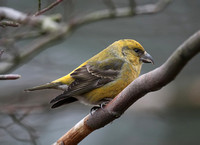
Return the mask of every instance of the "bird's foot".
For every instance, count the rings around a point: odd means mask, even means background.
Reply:
[[[94,106],[90,109],[90,115],[93,115],[94,112],[101,108],[102,108],[101,104]]]
[[[110,101],[111,100],[107,100],[103,102],[102,103],[91,108],[90,113],[92,116],[94,112],[101,108],[103,111],[104,109],[104,108]]]

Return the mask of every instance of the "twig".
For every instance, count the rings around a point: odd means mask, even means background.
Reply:
[[[190,59],[196,55],[200,52],[200,31],[198,31],[187,40],[180,46],[178,48],[169,58],[163,65],[156,69],[152,71],[141,76],[135,80],[118,95],[103,109],[99,109],[91,115],[88,115],[78,123],[57,141],[54,145],[76,145],[88,135],[95,130],[103,127],[119,117],[134,103],[139,99],[149,92],[156,91],[160,89],[175,79],[175,78]]]
[[[0,59],[1,57],[4,52],[4,50],[0,50]]]
[[[33,128],[23,123],[17,118],[15,114],[9,114],[9,115],[13,121],[14,122],[27,132],[30,138],[31,139],[25,140],[27,139],[22,139],[30,142],[34,145],[37,145],[36,141],[36,137],[33,133],[35,132]]]
[[[90,23],[95,22],[102,20],[113,18],[118,18],[131,17],[137,15],[152,14],[162,11],[160,10],[164,10],[164,8],[168,6],[168,4],[173,0],[159,0],[157,3],[153,4],[148,4],[140,6],[136,6],[134,10],[133,9],[129,7],[119,8],[115,8],[114,15],[110,10],[104,9],[106,10],[101,10],[94,12],[88,14],[84,16],[75,18],[72,20],[71,21],[71,25],[78,26],[79,26]]]
[[[40,16],[42,17],[32,17],[25,14],[19,11],[15,10],[11,8],[5,7],[0,7],[0,18],[4,18],[17,22],[15,23],[25,24],[34,25],[41,24],[42,20],[45,17]]]
[[[71,32],[77,28],[80,27],[85,24],[107,19],[113,18],[130,17],[139,14],[152,14],[158,12],[158,7],[161,6],[160,11],[164,9],[169,3],[172,0],[159,0],[157,3],[153,4],[149,4],[141,6],[136,6],[135,11],[134,13],[130,8],[130,7],[121,8],[117,8],[116,7],[114,16],[109,10],[103,10],[90,13],[84,16],[75,18],[71,20],[68,24],[63,25],[59,25],[52,22],[52,20],[50,23],[48,18],[47,21],[45,16],[29,17],[28,18],[30,22],[36,22],[41,25],[44,30],[51,33],[51,34],[35,40],[32,44],[29,44],[27,48],[26,47],[22,50],[27,50],[19,57],[17,62],[15,61],[11,64],[6,65],[0,68],[0,73],[6,73],[10,72],[18,67],[25,61],[27,61],[34,57],[37,54],[46,48],[50,42],[55,42],[54,44],[59,43],[55,41],[57,40],[61,40],[58,38],[62,38],[67,35],[68,36],[72,34]],[[22,13],[12,9],[13,10],[9,11],[10,9],[3,8],[4,13],[8,12],[5,16],[12,20],[18,21],[16,20],[20,20],[19,22],[26,23],[22,21],[22,20],[27,21],[27,17],[26,15]],[[1,16],[2,8],[3,7],[0,7],[0,18]],[[13,17],[12,13],[13,13],[18,17]],[[147,9],[150,8],[150,10]]]
[[[38,0],[38,11],[41,11],[41,0]]]
[[[38,144],[36,142],[37,136],[35,134],[35,130],[30,126],[29,126],[22,122],[24,118],[25,119],[29,114],[30,116],[30,113],[33,108],[28,108],[28,110],[24,110],[26,111],[21,115],[23,116],[17,117],[17,115],[16,110],[13,111],[8,113],[7,115],[12,119],[12,123],[10,123],[4,126],[0,126],[0,129],[2,129],[9,135],[14,139],[18,141],[23,142],[32,143],[34,145]],[[27,138],[18,137],[17,133],[15,132],[17,131],[10,131],[10,129],[9,128],[13,126],[17,126],[16,125],[22,129],[26,131],[29,136],[28,140]]]
[[[22,142],[30,142],[30,140],[29,139],[25,139],[17,137],[16,134],[17,133],[14,133],[8,130],[9,129],[2,126],[0,126],[0,129],[2,129],[9,135],[16,140]]]
[[[0,75],[0,80],[12,80],[19,79],[21,76],[17,74],[6,74],[4,75]]]
[[[0,18],[5,18],[13,21],[20,24],[28,25],[36,27],[38,27],[42,30],[40,31],[49,32],[53,32],[58,31],[62,28],[58,23],[54,21],[55,17],[54,15],[53,19],[50,17],[48,17],[43,15],[35,17],[36,16],[30,16],[24,13],[11,8],[5,7],[0,7]]]
[[[45,8],[41,10],[40,10],[33,15],[36,16],[37,16],[42,14],[51,9],[63,1],[64,0],[57,0]]]
[[[11,26],[14,27],[18,27],[19,25],[19,23],[12,21],[1,21],[0,24],[1,27]]]
[[[103,0],[104,3],[108,8],[112,16],[113,15],[115,14],[115,9],[116,9],[115,5],[112,0]]]
[[[136,4],[135,0],[129,0],[129,1],[130,8],[132,12],[133,14],[136,6]]]

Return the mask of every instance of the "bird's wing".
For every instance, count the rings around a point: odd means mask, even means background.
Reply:
[[[62,94],[51,100],[51,103],[55,102],[60,101],[66,98],[80,95],[88,92],[92,90],[100,87],[116,79],[117,77],[120,73],[121,67],[123,66],[124,62],[123,60],[114,58],[112,59],[101,61],[99,61],[94,64],[95,63],[89,63],[86,65],[82,66],[82,67],[75,70],[71,75],[75,80],[69,85],[67,90]]]

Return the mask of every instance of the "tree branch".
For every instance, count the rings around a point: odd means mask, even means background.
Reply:
[[[0,7],[0,18],[3,19],[7,19],[11,20],[15,22],[15,24],[19,24],[28,25],[36,27],[40,26],[41,29],[45,32],[53,32],[59,30],[61,26],[56,23],[51,17],[48,17],[43,15],[35,17],[36,16],[30,16],[24,13],[11,8],[5,7]]]
[[[3,74],[5,75],[0,75],[0,80],[12,80],[19,79],[21,76],[17,74]],[[4,52],[4,50],[0,50],[0,60],[1,58],[1,57]]]
[[[38,12],[35,13],[34,16],[37,16],[42,14],[51,9],[63,1],[64,0],[57,0],[51,4],[47,7],[41,10],[40,11],[41,3],[39,2],[40,5],[38,7]]]
[[[84,24],[95,22],[106,19],[117,18],[131,17],[131,16],[147,14],[152,14],[162,11],[160,10],[164,10],[164,8],[168,6],[168,4],[173,0],[159,0],[157,3],[153,4],[148,4],[140,6],[135,6],[135,8],[133,11],[133,6],[120,8],[115,8],[113,12],[113,9],[112,11],[108,9],[101,10],[87,14],[87,15],[75,18],[72,21],[71,19],[71,24],[73,24],[76,26],[80,26]]]
[[[12,80],[19,79],[21,76],[17,74],[7,74],[5,75],[0,75],[0,80]]]
[[[89,114],[78,123],[57,141],[54,145],[76,145],[88,135],[95,130],[103,127],[114,120],[119,117],[134,103],[139,99],[149,92],[156,91],[160,89],[164,86],[171,82],[179,73],[189,60],[200,52],[200,31],[198,31],[187,40],[180,46],[177,49],[169,58],[165,63],[156,69],[152,71],[141,76],[135,80],[128,86],[119,94],[103,109],[99,109],[91,115]]]
[[[15,21],[15,23],[34,26],[40,26],[40,32],[47,32],[48,34],[49,35],[45,35],[41,38],[35,40],[26,46],[25,46],[23,50],[25,50],[24,53],[19,56],[16,57],[8,63],[4,63],[0,68],[0,73],[7,73],[12,71],[19,67],[23,62],[31,60],[34,56],[42,51],[47,48],[48,48],[49,44],[54,45],[58,43],[57,41],[63,39],[59,39],[71,35],[73,31],[74,30],[83,25],[89,23],[96,22],[102,20],[114,18],[129,17],[136,15],[143,14],[152,14],[162,10],[168,5],[171,0],[159,0],[157,3],[153,4],[149,4],[141,6],[136,6],[133,11],[133,6],[122,8],[115,8],[115,11],[105,10],[104,10],[93,12],[81,17],[77,17],[73,19],[69,20],[69,23],[61,24],[56,23],[53,18],[45,16],[41,16],[41,15],[36,17],[32,16],[29,16],[23,13],[13,9],[4,7],[0,7],[0,18],[4,18]],[[1,44],[1,39],[0,42]]]

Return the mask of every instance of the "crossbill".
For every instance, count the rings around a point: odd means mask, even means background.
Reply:
[[[27,91],[31,91],[45,89],[60,89],[64,91],[62,94],[54,98],[50,103],[53,103],[52,108],[55,108],[65,104],[68,104],[77,101],[79,101],[85,104],[94,105],[98,105],[107,102],[111,100],[116,96],[128,85],[139,76],[141,69],[143,63],[154,63],[152,57],[144,49],[141,44],[134,40],[128,39],[123,39],[115,42],[99,53],[83,63],[69,74],[51,82],[43,85],[34,87],[26,90]]]

